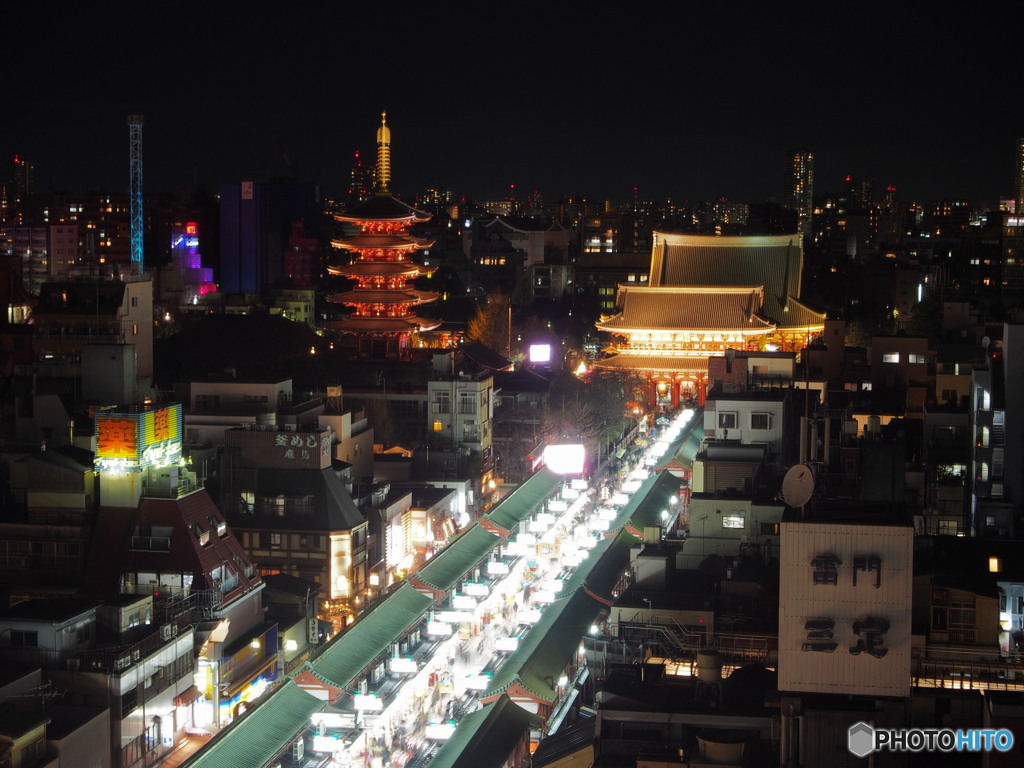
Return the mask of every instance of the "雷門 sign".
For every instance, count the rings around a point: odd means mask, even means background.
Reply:
[[[886,696],[907,696],[910,686],[913,528],[906,526],[892,526],[802,522],[781,524],[780,566],[779,690],[791,691]]]

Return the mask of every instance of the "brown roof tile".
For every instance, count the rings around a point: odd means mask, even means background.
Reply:
[[[623,286],[618,293],[622,311],[608,320],[598,323],[599,329],[616,332],[647,329],[676,330],[723,330],[768,331],[775,326],[758,316],[764,296],[758,287],[710,287],[706,286],[649,288]]]

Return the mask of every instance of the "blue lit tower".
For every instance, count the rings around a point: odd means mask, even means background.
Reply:
[[[130,133],[130,251],[133,270],[133,274],[143,274],[143,224],[142,173],[142,128],[144,124],[144,117],[140,115],[129,115],[127,119]]]

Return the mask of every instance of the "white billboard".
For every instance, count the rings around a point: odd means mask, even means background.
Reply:
[[[861,525],[820,522],[782,523],[780,554],[779,691],[906,697],[910,691],[913,530],[910,526]]]
[[[581,474],[584,468],[585,456],[584,446],[580,444],[563,444],[559,445],[548,445],[544,450],[544,464],[554,472],[560,474]]]

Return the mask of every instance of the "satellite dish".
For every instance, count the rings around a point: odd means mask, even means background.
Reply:
[[[788,470],[783,480],[781,494],[783,501],[791,507],[802,507],[809,501],[813,493],[815,484],[814,473],[810,466],[803,464],[797,464]]]

